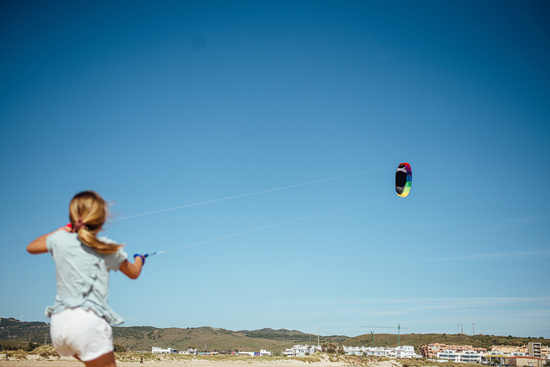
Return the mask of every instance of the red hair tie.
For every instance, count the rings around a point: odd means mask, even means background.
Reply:
[[[79,218],[77,222],[73,225],[73,229],[74,231],[78,231],[80,229],[84,227],[86,227],[86,223],[83,222],[81,218]]]

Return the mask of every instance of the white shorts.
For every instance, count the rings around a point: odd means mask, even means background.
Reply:
[[[78,307],[65,310],[57,314],[52,314],[50,332],[52,342],[57,352],[62,356],[76,356],[84,362],[93,360],[114,350],[112,328],[106,320],[98,316],[95,312]]]

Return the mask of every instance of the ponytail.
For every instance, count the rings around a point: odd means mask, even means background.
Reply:
[[[93,191],[84,191],[74,196],[70,203],[69,210],[69,218],[74,232],[76,232],[80,241],[87,246],[104,255],[113,254],[124,246],[121,244],[112,244],[102,241],[97,238],[97,234],[102,228],[108,216],[108,210],[107,205],[103,198]]]

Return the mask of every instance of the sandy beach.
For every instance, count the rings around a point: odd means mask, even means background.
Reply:
[[[330,361],[328,357],[316,362],[308,362],[290,358],[284,359],[274,359],[274,360],[250,357],[251,358],[234,360],[228,359],[221,360],[195,359],[181,359],[163,358],[161,357],[154,360],[146,360],[141,364],[139,360],[127,361],[121,361],[117,360],[117,366],[124,367],[152,366],[159,367],[174,367],[178,366],[199,367],[211,367],[215,366],[230,367],[239,367],[243,366],[254,367],[332,367],[348,366],[356,364],[346,360],[334,361]],[[84,366],[84,364],[73,358],[42,358],[37,355],[28,355],[26,359],[20,359],[12,358],[6,361],[5,359],[0,360],[0,366],[27,367],[51,367],[55,366],[72,367]],[[372,361],[368,366],[379,367],[400,367],[403,365],[398,361]]]

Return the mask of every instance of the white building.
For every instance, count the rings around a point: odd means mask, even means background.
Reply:
[[[155,354],[174,354],[178,352],[177,350],[170,348],[165,349],[158,347],[152,347],[152,353]]]
[[[250,352],[240,351],[239,350],[238,355],[251,356],[253,357],[255,352]]]
[[[319,346],[299,345],[296,345],[291,348],[287,349],[283,352],[283,355],[288,356],[304,356],[313,354],[317,352],[318,351],[322,351],[322,348]]]
[[[419,358],[420,356],[415,353],[414,348],[413,346],[409,346],[405,345],[406,346],[401,346],[394,348],[393,348],[395,352],[395,357],[398,358]]]
[[[343,346],[343,349],[346,355],[360,355],[396,358],[420,358],[421,356],[415,353],[413,346],[402,346],[394,348],[376,347]],[[287,349],[283,352],[283,355],[288,356],[304,356],[313,354],[317,352],[321,352],[322,350],[321,346],[295,345],[294,347]]]
[[[445,349],[445,350],[437,352],[437,356],[439,359],[443,359],[450,360],[456,362],[460,362],[460,353],[453,350]]]
[[[419,358],[420,356],[415,353],[413,346],[401,346],[393,348],[389,347],[388,348],[382,347],[366,347],[350,346],[352,347],[343,346],[346,355],[361,355],[382,357],[397,358]]]
[[[388,357],[389,357],[390,348],[378,347],[368,347],[364,348],[364,354],[369,356]]]
[[[255,356],[269,356],[272,354],[269,351],[261,349],[260,352],[247,352],[243,351],[239,352],[239,355],[245,355],[254,357]]]
[[[469,350],[465,350],[460,352],[448,349],[436,353],[439,359],[443,359],[450,360],[456,362],[479,363],[481,363],[481,360],[484,354],[475,351]]]
[[[526,356],[526,352],[521,352],[517,350],[512,351],[508,350],[507,350],[494,349],[484,354],[487,357],[505,357],[522,356]]]
[[[470,350],[466,350],[461,353],[461,362],[470,363],[481,363],[481,361],[483,354],[481,353]]]
[[[362,347],[347,347],[345,346],[343,347],[346,354],[347,355],[363,355],[364,353],[364,351]]]
[[[192,355],[196,355],[198,354],[198,350],[196,349],[190,348],[185,351],[179,351],[179,354]]]

